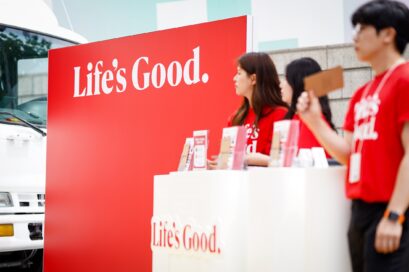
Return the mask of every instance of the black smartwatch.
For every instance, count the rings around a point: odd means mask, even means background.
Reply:
[[[399,224],[403,224],[404,220],[405,222],[405,218],[404,214],[400,214],[394,211],[392,211],[387,209],[384,214],[384,218],[387,218],[389,221],[394,222],[398,222]]]

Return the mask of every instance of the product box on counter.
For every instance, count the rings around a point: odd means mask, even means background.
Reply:
[[[193,134],[194,147],[193,158],[193,171],[198,170],[203,170],[207,169],[207,161],[208,139],[208,130],[200,130],[198,131],[194,131]]]
[[[270,166],[277,167],[292,167],[293,161],[297,154],[298,148],[299,135],[299,131],[300,125],[298,120],[282,120],[274,123],[272,144],[271,149],[270,155],[271,159]]]
[[[228,127],[223,129],[220,151],[217,168],[220,169],[226,169],[239,170],[243,169],[246,150],[246,130],[244,126],[237,126],[233,127]]]

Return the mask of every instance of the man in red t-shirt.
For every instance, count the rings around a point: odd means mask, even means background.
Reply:
[[[370,64],[376,74],[375,78],[356,91],[351,99],[344,125],[344,137],[340,137],[323,122],[319,103],[313,92],[303,93],[298,102],[297,106],[300,116],[321,143],[332,156],[342,163],[348,165],[348,174],[346,178],[346,192],[348,197],[352,199],[352,213],[348,235],[351,258],[354,272],[361,271],[409,271],[409,223],[407,219],[409,202],[409,64],[401,58],[409,38],[409,10],[406,5],[395,1],[375,0],[362,5],[352,16],[352,22],[355,27],[354,47],[358,58]]]

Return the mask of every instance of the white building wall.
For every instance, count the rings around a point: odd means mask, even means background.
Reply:
[[[255,44],[261,41],[266,41],[298,39],[298,47],[313,46],[327,44],[335,44],[344,42],[344,27],[343,0],[307,0],[309,1],[297,0],[274,1],[268,0],[252,0],[252,14],[254,17],[254,28]]]

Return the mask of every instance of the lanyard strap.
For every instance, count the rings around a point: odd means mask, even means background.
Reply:
[[[373,92],[372,99],[375,100],[379,100],[379,95],[383,88],[386,83],[395,70],[402,64],[406,61],[399,59],[396,63],[392,65],[379,84],[376,88],[374,94]],[[355,142],[355,136],[353,139],[354,142],[353,147],[353,153],[355,150],[356,145],[357,143],[358,144],[358,148],[357,153],[361,153],[362,151],[364,139],[356,139],[356,143]],[[362,96],[361,97],[360,102],[364,99],[369,97],[369,91],[372,86],[374,82],[372,79],[365,89]],[[368,123],[370,118],[370,117],[369,113],[365,118],[363,123]],[[355,120],[354,123],[357,124],[359,120]]]

